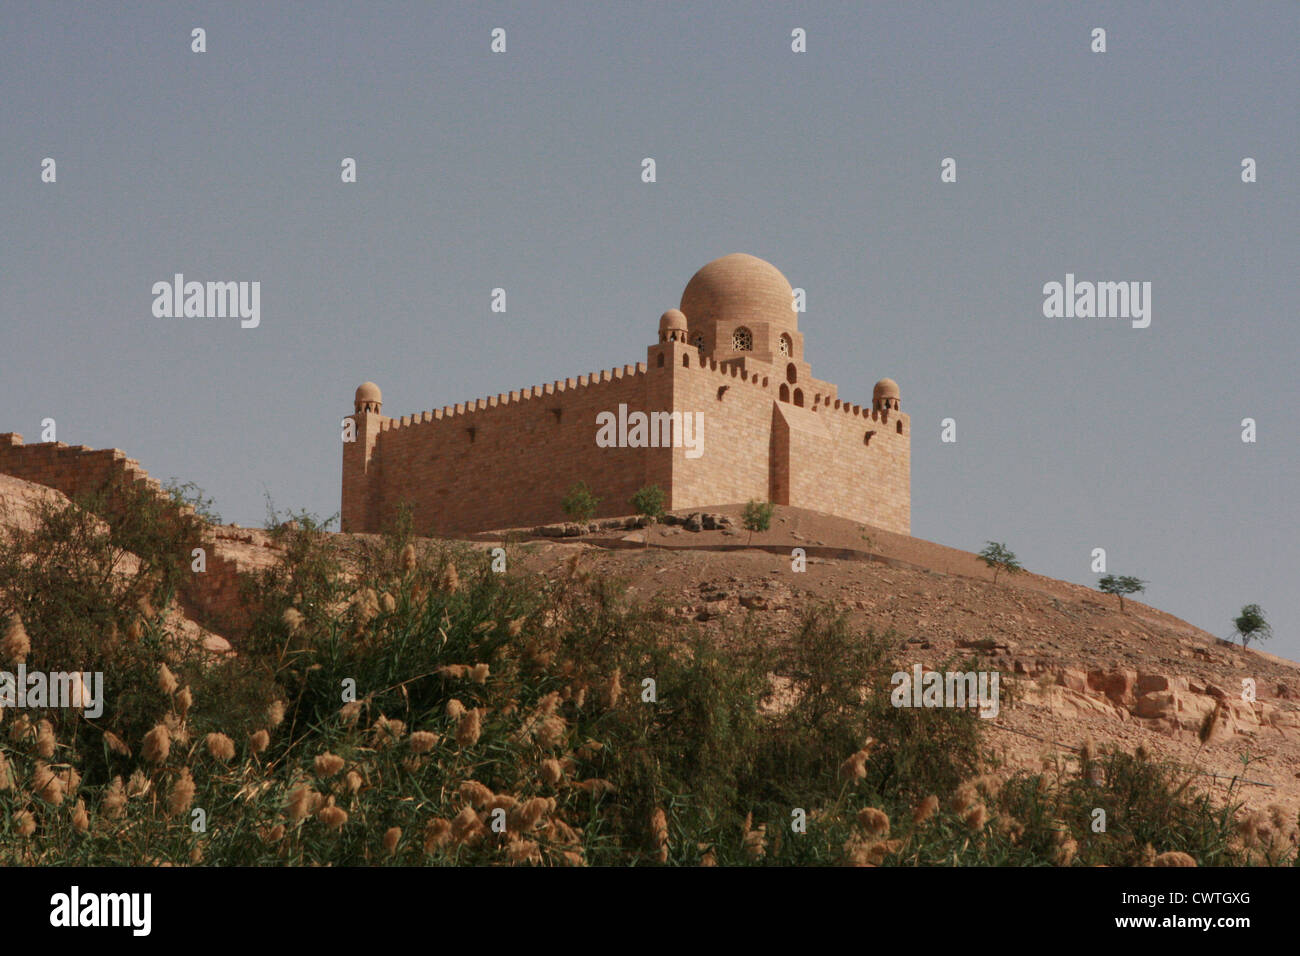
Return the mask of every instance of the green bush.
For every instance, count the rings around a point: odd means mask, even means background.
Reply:
[[[665,503],[666,495],[663,489],[657,485],[647,485],[638,490],[631,499],[630,503],[636,514],[645,516],[657,521],[663,518],[665,511]]]
[[[752,541],[752,534],[756,531],[762,532],[768,530],[775,506],[771,502],[763,503],[751,499],[744,507],[742,514],[742,523],[745,528],[750,531],[749,541]]]
[[[593,495],[584,481],[576,483],[571,487],[562,501],[562,508],[567,515],[576,521],[589,521],[596,513],[600,500]]]

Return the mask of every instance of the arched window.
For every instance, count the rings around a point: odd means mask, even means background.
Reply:
[[[732,346],[735,351],[752,351],[753,347],[753,339],[751,331],[744,327],[739,327],[733,332],[732,341]]]
[[[794,398],[794,403],[796,406],[803,407],[804,403],[804,397],[801,389],[795,389],[793,394]]]
[[[781,334],[779,341],[779,353],[783,356],[788,357],[792,357],[793,352],[792,341],[788,334]]]
[[[797,381],[797,367],[791,362],[787,367],[787,381],[791,384],[795,384]]]
[[[684,353],[682,357],[682,363],[683,367],[689,367],[689,353]]]
[[[790,391],[787,385],[783,384],[780,387],[779,397],[780,401],[789,402],[790,398]]]

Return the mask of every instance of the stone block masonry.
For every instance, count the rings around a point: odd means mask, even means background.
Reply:
[[[352,417],[356,439],[343,445],[342,530],[380,532],[408,504],[420,534],[462,533],[563,521],[562,499],[574,483],[583,480],[600,500],[598,518],[629,514],[632,494],[649,483],[665,489],[669,510],[766,500],[848,518],[895,532],[910,534],[910,420],[901,412],[898,385],[886,378],[876,383],[869,407],[841,402],[836,385],[814,378],[805,360],[790,285],[775,267],[751,256],[735,255],[714,261],[695,274],[682,296],[682,308],[670,310],[660,320],[659,341],[648,349],[646,362],[399,418],[384,416],[380,389],[368,381],[357,390]],[[597,443],[598,416],[618,414],[621,405],[632,411],[699,417],[702,446],[694,452],[679,441],[628,440],[621,448]]]
[[[62,442],[25,444],[20,433],[0,433],[0,472],[56,490],[73,499],[107,492],[105,517],[111,517],[123,504],[121,489],[139,486],[152,493],[175,520],[191,523],[195,531],[185,553],[176,556],[187,569],[191,564],[190,547],[205,547],[207,571],[192,574],[178,596],[181,605],[192,619],[227,638],[237,638],[247,631],[250,613],[240,597],[240,578],[236,564],[221,557],[218,545],[189,507],[177,504],[155,479],[119,449],[92,450],[84,446],[70,446]]]

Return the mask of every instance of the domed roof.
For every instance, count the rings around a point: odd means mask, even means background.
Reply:
[[[899,398],[900,394],[899,387],[895,381],[888,378],[884,378],[876,383],[873,390],[873,398],[877,399],[884,398]]]
[[[357,388],[355,395],[355,402],[360,403],[369,402],[382,403],[382,398],[380,389],[375,383],[367,381]]]
[[[663,314],[660,320],[659,327],[660,332],[677,331],[683,331],[687,330],[687,323],[686,316],[680,311],[676,309],[670,309]]]
[[[694,329],[710,323],[735,320],[744,323],[770,323],[794,330],[797,325],[797,314],[793,308],[793,291],[787,279],[774,265],[751,255],[736,252],[715,260],[702,267],[690,280],[682,295],[680,307]]]

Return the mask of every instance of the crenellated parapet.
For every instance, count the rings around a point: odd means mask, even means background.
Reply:
[[[383,416],[378,388],[367,382],[354,403],[355,444],[344,452],[343,529],[378,531],[404,503],[412,507],[418,530],[463,531],[547,523],[565,518],[559,505],[569,487],[582,480],[601,500],[599,517],[627,514],[629,497],[648,483],[661,486],[672,508],[767,499],[845,516],[907,534],[910,528],[910,434],[895,382],[881,379],[868,406],[841,401],[836,384],[816,378],[806,359],[792,288],[778,269],[752,256],[728,256],[707,265],[688,284],[679,308],[663,312],[645,361],[397,417]],[[666,441],[638,442],[635,427],[620,425],[618,441],[598,437],[600,421],[632,422],[638,412],[662,422],[693,423],[689,445]]]

